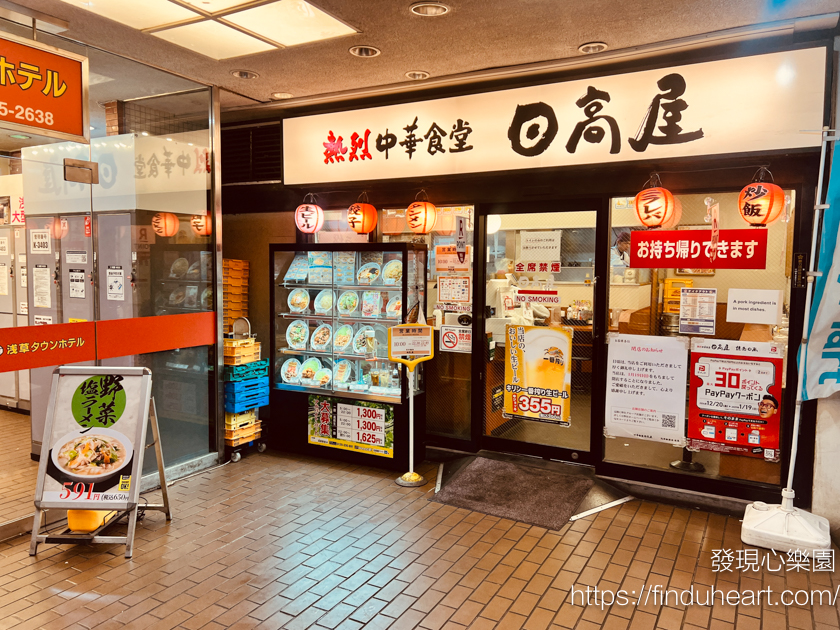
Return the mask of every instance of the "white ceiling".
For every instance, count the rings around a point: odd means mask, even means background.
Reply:
[[[312,0],[312,4],[359,31],[342,37],[218,61],[59,0],[17,0],[32,9],[66,20],[70,25],[62,36],[123,55],[203,83],[218,85],[246,98],[227,97],[227,106],[270,100],[273,92],[287,92],[298,98],[408,83],[404,73],[418,70],[430,72],[432,79],[489,69],[580,57],[578,47],[585,42],[604,41],[612,51],[733,28],[840,11],[839,0],[450,0],[451,12],[441,17],[419,17],[409,11],[411,0]],[[354,44],[379,47],[383,54],[372,58],[357,58],[347,52]],[[254,81],[235,78],[230,71],[247,69],[260,74]],[[135,5],[143,0],[121,0]],[[133,77],[112,77],[117,81]]]

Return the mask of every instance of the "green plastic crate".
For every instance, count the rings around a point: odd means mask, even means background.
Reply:
[[[224,371],[224,380],[233,382],[268,376],[269,362],[268,358],[262,360],[235,366],[225,366]]]

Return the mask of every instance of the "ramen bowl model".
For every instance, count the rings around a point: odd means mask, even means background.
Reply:
[[[68,433],[56,441],[51,451],[52,462],[60,472],[75,481],[94,483],[123,470],[133,456],[133,446],[125,435],[112,429],[102,428],[92,428],[87,430]]]

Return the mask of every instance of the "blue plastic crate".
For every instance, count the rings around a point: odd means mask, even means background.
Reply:
[[[225,392],[225,402],[237,403],[253,398],[260,398],[269,396],[270,387],[267,385],[254,389],[250,389],[240,392]]]
[[[251,390],[256,390],[270,386],[268,375],[260,378],[249,379],[241,381],[227,382],[224,387],[226,393],[231,392],[241,393]]]
[[[239,413],[246,410],[263,406],[267,406],[269,403],[269,397],[267,392],[261,397],[249,397],[245,399],[234,401],[226,399],[225,404],[225,411],[229,413]]]

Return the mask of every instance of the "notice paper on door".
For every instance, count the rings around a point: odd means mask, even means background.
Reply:
[[[681,289],[680,307],[679,334],[714,335],[716,322],[716,299],[717,289],[684,288]]]
[[[9,296],[9,266],[5,263],[0,263],[0,296]]]
[[[114,301],[124,301],[125,297],[125,290],[123,272],[122,266],[109,266],[107,270],[107,300]]]
[[[69,292],[70,298],[85,299],[85,271],[78,269],[69,269],[69,285],[70,287]]]
[[[758,324],[777,325],[781,323],[783,300],[781,290],[735,289],[728,290],[727,309],[727,322]]]
[[[612,438],[629,438],[660,442],[680,446],[685,444],[685,422],[686,378],[688,366],[688,337],[663,337],[609,333],[606,407],[605,436]]]
[[[87,258],[88,260],[87,252],[83,250],[68,250],[65,254],[65,259],[67,264],[87,264]]]
[[[36,264],[33,268],[33,307],[38,308],[51,308],[51,273],[49,267],[43,264]]]

